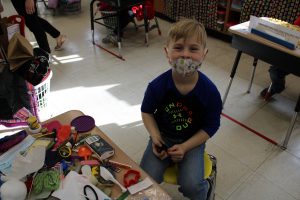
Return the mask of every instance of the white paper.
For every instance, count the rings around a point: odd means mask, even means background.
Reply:
[[[89,182],[87,178],[81,175],[74,171],[70,171],[67,175],[63,181],[62,186],[57,190],[53,192],[52,196],[56,197],[62,200],[86,200],[86,199],[83,195],[84,193],[83,189],[85,185],[89,185],[96,191],[99,200],[111,200],[111,198],[109,197],[98,188]],[[92,194],[91,195],[91,199],[93,199]]]
[[[8,27],[7,28],[8,42],[10,40],[15,33],[20,33],[20,28],[19,24],[13,24]]]
[[[250,16],[249,31],[254,28],[261,31],[273,36],[282,40],[285,40],[295,45],[296,47],[298,44],[298,48],[300,48],[300,32],[298,31],[293,30],[284,26],[277,24],[268,20],[269,19],[265,17],[261,17],[259,18],[254,16]],[[299,45],[298,43],[299,41]]]
[[[152,184],[153,186],[153,183],[147,176],[143,181],[139,182],[138,183],[127,188],[130,193],[130,194],[134,194],[147,188],[151,186]]]

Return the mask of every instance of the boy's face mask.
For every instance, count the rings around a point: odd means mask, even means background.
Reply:
[[[187,74],[191,74],[195,72],[200,67],[202,63],[198,61],[193,60],[189,58],[187,59],[183,58],[179,58],[170,62],[171,66],[176,70],[176,72],[184,76]]]

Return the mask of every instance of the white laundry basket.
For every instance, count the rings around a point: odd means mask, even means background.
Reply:
[[[33,87],[36,98],[36,102],[38,111],[40,111],[45,108],[46,108],[48,104],[48,100],[50,92],[50,82],[53,74],[51,70],[50,71],[50,72],[48,76],[47,76],[45,80],[44,80],[39,84]]]

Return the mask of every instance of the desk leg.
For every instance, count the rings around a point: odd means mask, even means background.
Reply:
[[[300,106],[300,96],[299,94],[298,99],[295,107],[295,111],[290,123],[289,127],[287,131],[285,139],[281,148],[284,149],[286,149],[292,132],[297,118],[298,112],[299,114]]]
[[[121,30],[122,32],[120,25],[121,25],[120,20],[121,13],[119,9],[117,11],[117,25],[118,29],[117,32],[117,36],[118,46],[119,56],[122,57],[122,53],[121,51],[122,47],[121,34]]]
[[[242,51],[238,51],[236,56],[234,64],[232,68],[232,70],[230,76],[231,77],[225,93],[223,97],[223,107],[224,107],[229,91],[234,77],[236,72],[237,67],[242,53]]]
[[[248,88],[247,93],[251,93],[250,92],[254,78],[255,73],[258,60],[257,58],[254,58],[253,64],[253,68],[250,82]]]
[[[143,5],[144,21],[145,33],[145,42],[147,47],[148,45],[149,37],[148,33],[149,31],[148,19],[147,14],[147,9],[145,3]]]
[[[94,2],[98,0],[92,0],[90,4],[90,20],[91,24],[92,38],[92,43],[95,44],[94,37],[94,10],[93,12],[94,8],[93,10]]]

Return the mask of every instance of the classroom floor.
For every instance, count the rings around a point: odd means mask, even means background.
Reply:
[[[167,31],[171,23],[158,19],[163,34],[158,36],[156,28],[149,33],[149,47],[144,46],[144,28],[135,29],[132,23],[126,29],[123,42],[123,54],[125,61],[119,59],[93,45],[91,41],[91,35],[89,13],[89,1],[82,1],[82,11],[76,15],[57,14],[53,16],[51,11],[45,9],[43,4],[39,4],[40,14],[59,29],[62,33],[67,35],[68,40],[63,51],[53,51],[51,90],[47,108],[40,112],[40,118],[44,120],[70,110],[80,110],[95,118],[97,126],[113,139],[127,154],[137,162],[140,161],[148,139],[148,134],[142,123],[140,113],[140,107],[144,92],[149,81],[169,68],[163,49]],[[296,122],[288,147],[285,151],[256,135],[230,120],[222,115],[221,126],[217,134],[207,142],[207,152],[216,156],[218,160],[217,166],[218,170],[217,179],[216,200],[269,200],[273,199],[284,200],[300,200],[300,117]],[[268,137],[280,144],[282,143],[291,118],[299,91],[300,79],[292,75],[288,76],[286,90],[279,95],[274,96],[270,102],[265,102],[259,95],[260,91],[269,84],[268,64],[259,61],[252,89],[250,94],[246,93],[251,72],[253,58],[246,55],[242,55],[241,61],[226,102],[223,112],[227,115],[235,119]],[[208,42],[209,51],[201,69],[217,86],[222,96],[223,96],[229,80],[229,74],[235,57],[236,51],[227,43],[215,38],[209,37]],[[163,188],[175,199],[184,199],[173,185],[163,184]],[[9,0],[3,0],[5,9],[1,16],[16,14]],[[107,32],[106,28],[95,25],[95,34],[98,43]],[[34,36],[26,29],[26,38],[34,43]],[[48,36],[49,42],[53,49],[55,45],[55,40]],[[109,49],[116,51],[115,47],[107,45]]]

